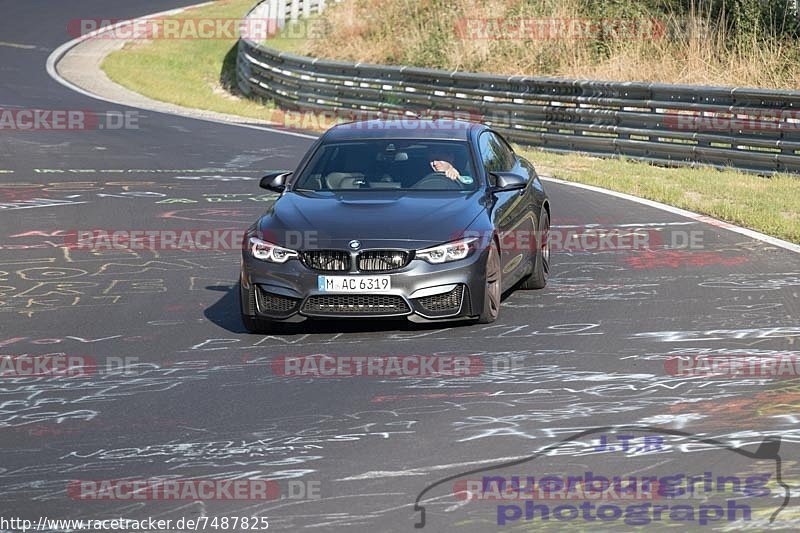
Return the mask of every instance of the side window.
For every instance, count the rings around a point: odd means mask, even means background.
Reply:
[[[513,171],[516,161],[514,153],[505,141],[495,133],[492,133],[490,142],[495,146],[495,151],[498,155],[498,159],[502,168],[497,170],[506,171]]]
[[[483,165],[487,172],[494,172],[511,171],[515,163],[515,158],[512,151],[502,139],[492,132],[484,132],[479,139],[479,149]]]

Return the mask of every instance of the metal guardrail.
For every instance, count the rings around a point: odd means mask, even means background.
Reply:
[[[237,81],[242,93],[269,99],[289,109],[360,116],[369,112],[434,114],[444,112],[467,115],[493,126],[513,141],[556,151],[576,151],[602,156],[621,156],[670,165],[710,165],[766,174],[778,172],[800,173],[800,92],[757,89],[690,86],[649,83],[629,83],[507,76],[333,61],[281,52],[243,38],[238,44]],[[254,16],[266,1],[255,7],[249,16]]]

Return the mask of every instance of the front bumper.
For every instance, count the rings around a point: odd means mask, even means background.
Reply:
[[[282,264],[270,263],[255,259],[246,252],[242,255],[241,281],[243,314],[257,318],[294,322],[310,318],[385,318],[404,317],[416,322],[470,318],[478,315],[482,309],[485,285],[486,250],[477,250],[463,260],[435,265],[413,258],[406,267],[388,272],[324,272],[311,269],[295,258]],[[390,276],[392,289],[379,293],[331,293],[318,290],[318,279],[320,275],[373,276]],[[249,296],[255,300],[248,303]]]

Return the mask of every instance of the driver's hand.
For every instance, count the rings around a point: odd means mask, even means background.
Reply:
[[[443,172],[446,176],[452,180],[458,180],[460,176],[459,172],[455,168],[452,164],[446,161],[436,160],[431,162],[431,165],[434,170],[438,172]]]

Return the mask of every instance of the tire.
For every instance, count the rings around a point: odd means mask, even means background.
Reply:
[[[269,320],[257,318],[256,315],[257,314],[254,288],[244,289],[240,284],[241,318],[245,329],[250,333],[258,334],[261,333],[269,333],[275,330],[275,324]]]
[[[531,275],[523,281],[520,287],[525,290],[540,289],[545,287],[549,276],[550,266],[550,245],[548,236],[550,227],[550,222],[548,213],[543,207],[537,234],[539,238],[537,245],[537,252],[534,261],[533,271]]]
[[[501,272],[500,257],[496,242],[493,241],[488,254],[486,268],[486,283],[484,292],[483,309],[478,319],[478,323],[487,324],[495,322],[499,314],[501,295]]]

